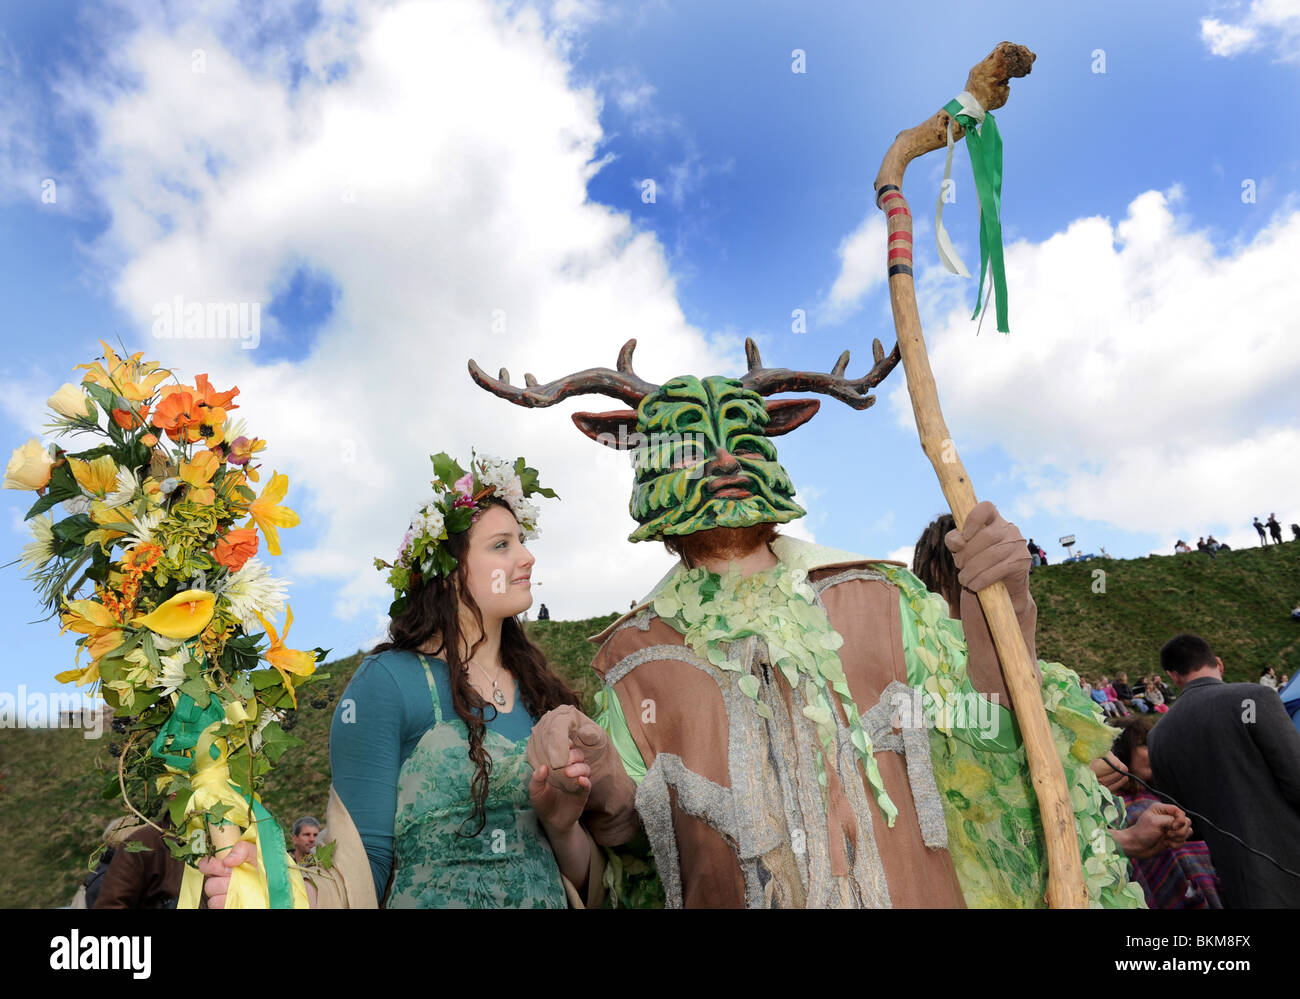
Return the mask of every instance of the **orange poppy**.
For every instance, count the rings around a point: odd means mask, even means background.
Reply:
[[[240,391],[237,387],[225,392],[218,393],[212,387],[206,374],[201,374],[196,377],[196,394],[202,416],[199,427],[201,435],[209,447],[215,447],[223,442],[224,427],[227,417],[227,411],[240,408],[230,402]]]
[[[212,553],[214,559],[220,564],[227,567],[232,573],[240,570],[249,559],[258,552],[259,542],[256,529],[251,527],[233,529],[219,539]]]
[[[178,443],[194,443],[202,437],[199,427],[205,416],[192,389],[184,386],[163,386],[161,398],[150,421],[152,426],[165,431],[172,440]]]

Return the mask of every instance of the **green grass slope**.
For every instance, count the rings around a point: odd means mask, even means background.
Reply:
[[[1056,660],[1088,675],[1126,670],[1131,677],[1158,669],[1159,646],[1180,630],[1201,633],[1224,660],[1229,680],[1254,680],[1265,663],[1293,676],[1300,667],[1300,626],[1289,620],[1289,610],[1300,597],[1300,542],[1222,554],[1215,561],[1202,554],[1047,566],[1033,573],[1030,585],[1039,609],[1038,650],[1041,658]],[[0,730],[0,894],[0,908],[53,907],[69,903],[107,822],[121,814],[120,803],[102,798],[103,779],[94,769],[111,764],[110,744],[122,737],[112,734],[86,741],[79,730]],[[265,802],[286,828],[301,814],[324,815],[330,781],[328,731],[333,709],[361,658],[360,653],[325,665],[331,679],[300,704],[291,732],[306,743],[287,753],[266,787]],[[587,708],[598,685],[588,666],[595,649],[585,641],[617,618],[611,615],[579,621],[530,622],[526,627],[552,664],[581,695]]]

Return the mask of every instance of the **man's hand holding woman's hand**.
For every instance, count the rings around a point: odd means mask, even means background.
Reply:
[[[526,759],[535,769],[528,789],[533,806],[542,824],[550,830],[567,832],[576,825],[586,807],[592,786],[592,761],[599,760],[608,747],[608,738],[601,728],[575,708],[563,706],[545,714],[534,728],[526,750]]]

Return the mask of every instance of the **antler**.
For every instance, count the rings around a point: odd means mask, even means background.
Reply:
[[[632,370],[632,357],[637,341],[630,338],[620,349],[615,370],[607,368],[590,368],[541,385],[531,373],[524,373],[525,388],[521,388],[511,385],[508,370],[501,368],[497,379],[486,375],[472,359],[468,363],[470,375],[477,384],[496,395],[517,405],[532,408],[545,408],[571,396],[587,394],[598,394],[618,399],[636,408],[645,396],[656,390],[660,386],[644,381]]]
[[[887,357],[878,338],[872,341],[874,367],[862,378],[848,379],[844,377],[851,353],[845,349],[829,373],[799,372],[783,369],[763,368],[757,345],[748,337],[745,343],[748,371],[739,379],[744,386],[764,396],[785,392],[813,392],[834,397],[859,410],[870,407],[877,400],[867,391],[882,381],[899,362],[901,353],[896,345]]]

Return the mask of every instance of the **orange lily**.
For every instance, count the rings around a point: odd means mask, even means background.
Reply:
[[[61,634],[71,630],[89,637],[83,646],[91,656],[91,663],[86,668],[76,668],[58,673],[55,678],[59,682],[74,682],[80,685],[92,683],[99,679],[98,662],[104,655],[121,644],[120,626],[107,607],[93,600],[85,599],[67,602],[60,616],[63,626]]]
[[[221,464],[221,456],[211,450],[205,450],[195,455],[191,460],[181,462],[177,476],[189,486],[187,498],[191,501],[201,505],[211,505],[215,498],[215,491],[209,484]]]
[[[160,383],[172,373],[168,370],[159,368],[158,362],[141,362],[142,352],[138,352],[124,360],[119,358],[108,344],[100,340],[108,367],[107,371],[99,362],[77,365],[77,369],[88,369],[88,374],[82,378],[82,385],[89,383],[96,384],[135,403],[143,402],[152,396]]]
[[[289,481],[288,476],[274,471],[272,477],[259,498],[251,503],[248,512],[267,539],[269,554],[277,556],[281,554],[277,529],[297,526],[300,522],[299,516],[291,509],[278,505],[287,493]]]
[[[286,688],[290,693],[293,704],[296,709],[296,693],[289,674],[308,676],[315,670],[315,654],[308,651],[300,651],[286,648],[283,643],[287,638],[293,619],[291,607],[286,610],[286,618],[283,636],[278,635],[275,629],[259,614],[255,613],[271,642],[271,647],[262,653],[262,657],[281,674]]]

